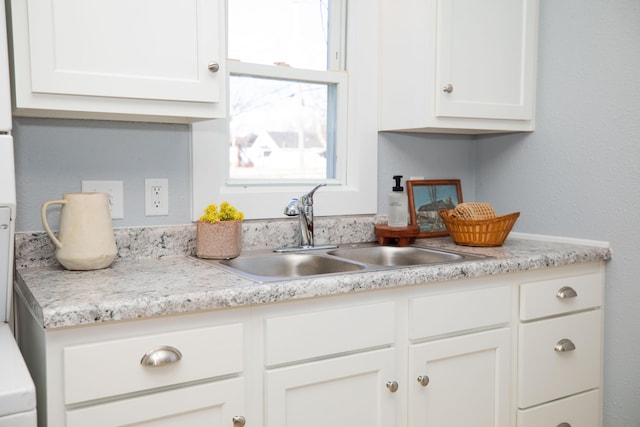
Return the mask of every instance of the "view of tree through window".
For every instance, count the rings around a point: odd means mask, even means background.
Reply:
[[[311,81],[295,71],[313,70],[327,73],[332,66],[330,48],[329,0],[228,0],[228,63],[236,64],[229,78],[229,121],[230,137],[229,174],[231,179],[264,180],[270,181],[305,179],[318,180],[335,177],[336,157],[336,129],[335,122],[337,93],[336,84],[329,79]],[[288,77],[274,77],[264,65],[280,68]]]

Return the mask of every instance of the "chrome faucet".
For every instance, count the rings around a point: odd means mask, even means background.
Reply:
[[[317,185],[310,191],[299,198],[292,198],[284,209],[284,214],[288,216],[298,216],[300,228],[300,244],[296,247],[276,249],[276,252],[316,249],[324,249],[334,247],[334,245],[324,245],[320,247],[314,245],[314,227],[313,204],[313,196],[316,190],[327,185],[324,183]]]

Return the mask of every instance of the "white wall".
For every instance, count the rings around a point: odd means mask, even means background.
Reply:
[[[534,133],[478,138],[476,192],[479,199],[490,201],[502,212],[522,211],[517,226],[518,231],[611,241],[614,259],[607,265],[605,352],[605,427],[640,427],[640,257],[640,73],[640,0],[541,0],[537,113],[537,127]]]

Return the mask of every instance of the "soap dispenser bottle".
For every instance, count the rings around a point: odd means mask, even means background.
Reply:
[[[407,198],[401,183],[402,175],[397,175],[392,178],[396,181],[391,193],[388,195],[388,226],[393,227],[407,227],[408,223],[408,217]]]

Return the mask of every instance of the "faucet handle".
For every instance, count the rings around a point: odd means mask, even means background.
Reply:
[[[322,183],[317,185],[311,190],[311,191],[301,197],[301,201],[303,206],[313,206],[313,195],[319,188],[327,185],[326,183]]]

